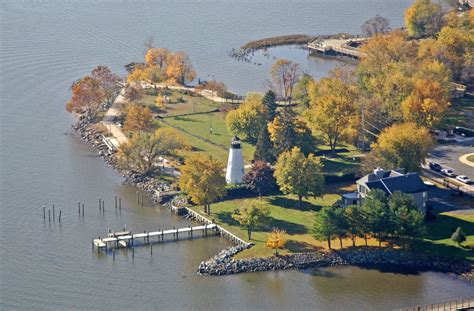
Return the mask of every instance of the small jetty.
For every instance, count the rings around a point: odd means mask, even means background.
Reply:
[[[344,39],[323,39],[319,38],[313,41],[308,43],[308,50],[312,51],[326,55],[335,56],[345,56],[353,58],[358,59],[365,55],[364,53],[360,51],[358,47],[359,47],[361,43],[365,42],[368,38],[359,37],[354,38]]]
[[[450,300],[438,303],[432,304],[422,305],[405,308],[397,309],[397,311],[424,311],[433,310],[446,311],[450,310],[454,311],[461,310],[474,310],[474,297],[468,297],[470,298],[465,298]]]
[[[133,234],[131,231],[109,232],[107,237],[103,238],[99,237],[95,239],[92,239],[92,247],[97,249],[98,251],[102,249],[123,247],[134,246],[134,241],[143,239],[144,243],[148,244],[153,241],[153,238],[156,238],[156,242],[163,242],[165,236],[172,235],[176,241],[178,240],[180,234],[187,234],[188,237],[192,238],[195,232],[202,232],[206,237],[210,233],[218,234],[217,228],[217,224],[206,224],[204,225],[192,227],[192,226],[180,228],[176,228],[151,232],[146,232]]]

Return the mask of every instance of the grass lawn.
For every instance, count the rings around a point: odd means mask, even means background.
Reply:
[[[177,91],[168,90],[168,95],[169,101],[166,105],[166,111],[158,114],[163,117],[165,117],[178,115],[192,113],[196,113],[210,111],[214,110],[220,106],[220,104],[207,99],[201,96],[192,96],[183,94]],[[142,98],[136,103],[143,105],[151,107],[155,107],[155,100],[157,96],[157,90],[142,90]],[[183,103],[177,101],[178,96],[179,97],[183,98],[185,102]]]
[[[252,238],[251,242],[255,243],[255,246],[238,254],[236,258],[251,257],[263,257],[273,255],[273,250],[266,248],[265,244],[268,235],[273,228],[277,228],[286,230],[288,239],[285,249],[278,251],[281,253],[302,252],[306,252],[327,247],[327,241],[319,241],[315,239],[310,235],[310,231],[313,225],[315,213],[325,206],[331,205],[340,198],[339,193],[353,190],[351,185],[340,185],[336,188],[328,189],[328,193],[320,198],[311,198],[304,201],[301,208],[296,197],[289,195],[274,195],[260,198],[267,203],[271,211],[271,222],[267,228],[255,229],[252,233]],[[240,226],[232,217],[234,210],[240,208],[244,200],[260,200],[257,198],[249,199],[238,199],[219,202],[211,205],[211,215],[206,217],[213,219],[217,223],[244,240],[249,241],[246,229]],[[339,248],[339,240],[332,240],[332,248]],[[343,242],[344,247],[352,245],[352,241],[347,239]],[[364,243],[362,239],[357,239],[357,245],[363,245]],[[201,205],[194,209],[203,214]],[[377,245],[376,240],[370,240],[369,245]]]
[[[457,256],[464,257],[470,260],[474,260],[474,214],[469,215],[465,214],[458,214],[447,212],[439,214],[436,220],[427,224],[427,233],[424,240],[416,247],[426,253],[449,256]],[[457,227],[461,227],[466,235],[466,242],[463,243],[464,247],[457,245],[450,237]]]
[[[474,128],[474,122],[473,118],[474,112],[474,99],[470,98],[462,98],[453,100],[452,104],[442,121],[439,127],[444,129],[451,128],[457,126],[461,126],[470,128]]]
[[[233,136],[227,131],[224,112],[217,112],[215,113],[194,115],[188,116],[166,118],[166,122],[174,126],[182,129],[189,133],[192,133],[221,146],[223,148],[219,148],[202,140],[185,133],[182,133],[187,136],[192,146],[202,151],[207,152],[220,159],[225,159],[223,163],[227,162],[228,149]],[[249,163],[252,160],[255,147],[247,142],[243,142],[242,148],[243,152],[244,160]],[[212,125],[213,133],[210,132],[210,128]],[[196,144],[198,139],[200,142]]]
[[[474,155],[469,155],[467,158],[468,161],[474,163]]]

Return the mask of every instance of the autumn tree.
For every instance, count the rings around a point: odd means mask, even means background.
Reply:
[[[157,108],[163,111],[166,110],[166,106],[167,102],[164,96],[160,95],[158,95],[155,99],[155,104]]]
[[[301,104],[305,107],[308,108],[310,105],[310,95],[309,97],[310,90],[309,90],[311,83],[315,81],[314,80],[310,74],[304,73],[303,75],[296,85],[295,88],[294,92],[295,94],[294,98]]]
[[[263,161],[266,163],[274,163],[276,160],[275,153],[273,148],[273,144],[270,138],[270,135],[267,126],[264,126],[261,130],[256,143],[254,155],[254,161]]]
[[[418,38],[433,37],[441,28],[443,20],[443,14],[442,9],[440,5],[429,0],[416,0],[405,12],[405,24],[407,28],[408,33],[411,37]]]
[[[187,54],[183,51],[179,51],[174,53],[170,56],[166,70],[166,74],[170,79],[179,84],[184,85],[188,82],[192,81],[197,76]]]
[[[400,103],[409,95],[412,90],[412,81],[411,77],[416,70],[418,60],[414,56],[417,52],[417,46],[416,42],[407,40],[405,34],[400,31],[393,31],[386,35],[376,35],[369,40],[360,49],[364,53],[357,67],[356,72],[357,82],[360,94],[372,101],[378,103],[373,107],[376,113],[381,115],[386,122],[390,124],[402,120],[402,113],[400,107]]]
[[[423,64],[414,79],[414,87],[410,95],[401,103],[404,120],[410,122],[414,122],[419,125],[431,128],[439,124],[450,104],[449,100],[450,96],[451,81],[451,73],[444,65],[436,61]]]
[[[260,196],[268,194],[277,189],[276,180],[274,176],[274,171],[266,162],[262,161],[255,161],[250,171],[244,175],[243,180],[245,184],[246,188],[254,192]]]
[[[336,70],[331,77],[323,78],[319,82],[310,86],[311,105],[307,112],[309,123],[314,130],[322,132],[326,141],[329,145],[334,154],[339,142],[344,133],[348,130],[352,120],[357,111],[357,107],[355,103],[357,96],[356,87],[342,78],[342,73]]]
[[[147,81],[148,80],[148,76],[146,70],[145,72],[145,68],[139,67],[137,67],[128,75],[127,80],[128,83],[139,83],[143,81]]]
[[[120,79],[117,74],[112,73],[110,69],[106,66],[98,66],[91,72],[91,77],[98,81],[105,94],[107,102],[111,102],[113,95],[120,91],[120,87],[119,83]]]
[[[66,106],[67,111],[72,112],[81,113],[85,113],[89,115],[94,115],[100,105],[106,99],[106,95],[104,90],[101,85],[100,81],[90,76],[87,76],[72,84],[71,90],[72,88],[72,97],[68,102]]]
[[[270,138],[273,145],[274,154],[277,156],[284,152],[289,150],[293,147],[298,147],[306,154],[310,152],[314,149],[315,142],[310,129],[303,120],[298,117],[292,109],[288,107],[276,116],[272,122],[268,124],[268,130],[270,134]]]
[[[312,154],[310,154],[306,157],[297,146],[290,151],[286,151],[279,156],[275,167],[275,171],[274,175],[276,179],[281,191],[285,193],[293,194],[297,196],[301,205],[303,197],[312,196],[321,196],[323,192],[324,178],[322,174],[322,166],[319,159]]]
[[[225,184],[226,186],[225,178],[223,174],[224,168],[223,164],[210,156],[198,153],[199,154],[192,154],[185,159],[185,163],[181,168],[181,175],[179,183],[181,189],[190,196],[192,201],[196,204],[203,205],[205,213],[210,214],[210,205],[217,200],[225,195]]]
[[[376,16],[366,21],[361,27],[362,32],[365,37],[371,37],[377,34],[382,34],[389,31],[391,29],[389,25],[389,20],[379,15],[376,15]]]
[[[420,170],[421,164],[425,162],[428,152],[432,145],[432,138],[428,130],[424,127],[419,126],[414,123],[402,123],[393,125],[385,129],[378,138],[377,142],[373,144],[372,152],[384,163],[384,167],[391,169],[403,168],[408,172],[415,172]]]
[[[226,122],[228,130],[231,134],[239,136],[243,139],[256,140],[262,128],[266,125],[267,119],[265,107],[262,104],[262,98],[260,94],[256,93],[249,93],[242,104],[236,109],[228,113],[226,117]]]
[[[156,66],[160,72],[164,72],[165,71],[172,54],[168,49],[164,48],[150,48],[147,52],[145,58],[146,64],[149,66]]]
[[[271,82],[273,90],[278,94],[284,98],[290,104],[292,99],[293,91],[295,85],[298,81],[301,75],[301,70],[298,64],[286,59],[278,59],[272,66],[271,72],[271,76],[272,80]]]
[[[125,90],[124,94],[124,98],[129,102],[133,102],[137,101],[142,98],[142,95],[136,86],[128,85]]]
[[[142,174],[149,174],[154,172],[157,167],[156,165],[159,159],[159,157],[167,155],[174,155],[176,151],[184,148],[188,148],[189,145],[184,137],[183,137],[173,129],[165,128],[160,128],[154,133],[143,133],[138,135],[134,135],[127,143],[120,146],[118,154],[119,163],[123,168],[132,169]]]
[[[268,237],[265,246],[275,251],[275,255],[278,255],[278,249],[283,249],[286,244],[287,240],[286,235],[286,231],[280,229],[274,228]]]
[[[148,107],[144,107],[140,105],[134,104],[130,104],[127,109],[127,112],[124,125],[124,130],[132,132],[136,132],[147,131],[152,127],[153,123],[153,116],[151,111]]]
[[[242,203],[242,208],[236,210],[232,216],[233,219],[240,223],[239,224],[247,229],[248,239],[251,240],[251,236],[252,232],[255,228],[261,227],[265,227],[269,223],[270,219],[270,210],[268,206],[263,201],[259,200],[247,200]]]

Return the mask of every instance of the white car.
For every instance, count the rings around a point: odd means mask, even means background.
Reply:
[[[441,172],[443,175],[450,177],[455,177],[456,175],[454,171],[455,170],[449,169],[442,169]]]
[[[460,175],[456,177],[457,180],[462,182],[466,184],[470,184],[471,182],[471,181],[467,176],[463,175]]]

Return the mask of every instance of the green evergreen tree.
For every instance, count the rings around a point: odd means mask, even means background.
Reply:
[[[464,232],[463,232],[461,227],[458,227],[453,234],[452,233],[451,239],[459,245],[466,241],[466,237]]]
[[[258,137],[256,148],[254,154],[254,160],[257,161],[263,161],[266,163],[273,163],[277,160],[274,153],[273,144],[271,141],[270,136],[267,126],[263,127]]]
[[[277,105],[276,104],[276,97],[275,93],[271,90],[267,91],[262,99],[262,104],[266,107],[268,116],[268,120],[271,121],[275,118]]]
[[[316,214],[315,221],[311,232],[314,238],[318,240],[326,239],[328,244],[328,248],[331,249],[331,239],[336,236],[338,232],[334,219],[336,219],[336,214],[335,210],[336,208],[332,206],[325,206]]]

